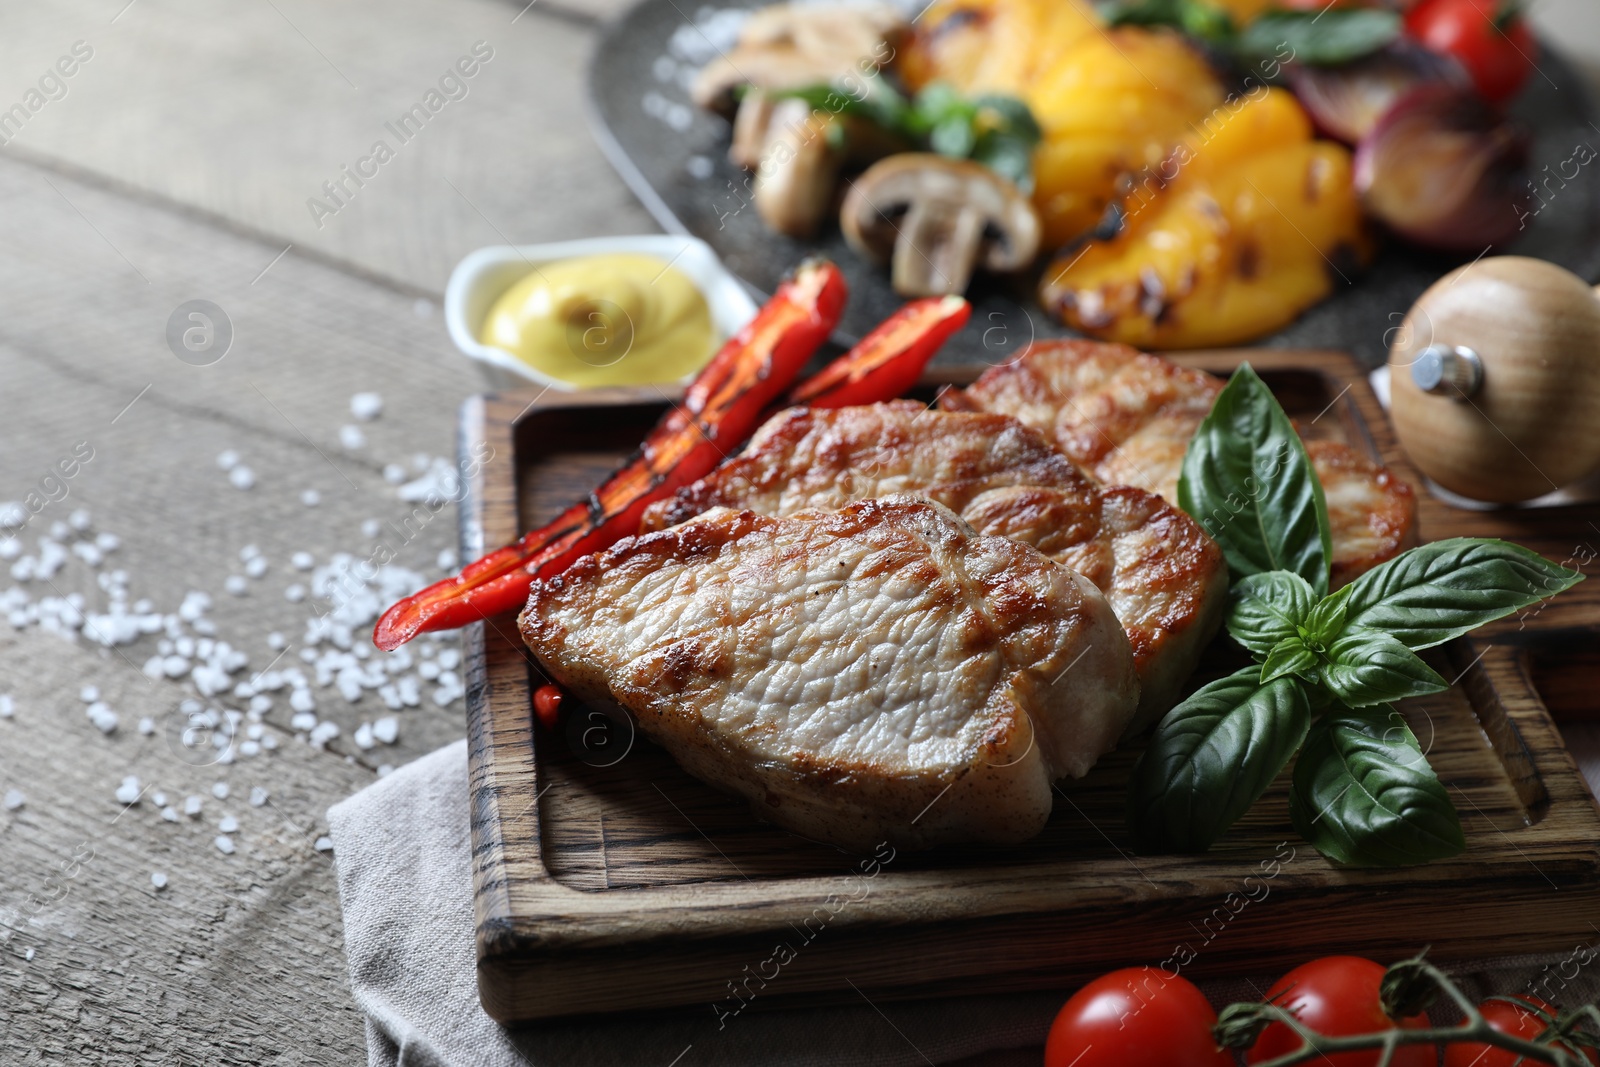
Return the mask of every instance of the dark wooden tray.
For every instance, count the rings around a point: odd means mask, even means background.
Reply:
[[[590,124],[604,153],[656,221],[670,232],[691,234],[709,242],[729,268],[761,293],[770,293],[784,269],[818,251],[840,264],[848,276],[853,296],[839,331],[842,341],[854,340],[900,305],[884,273],[864,263],[846,247],[835,225],[812,242],[796,241],[770,232],[747,203],[746,174],[726,160],[730,127],[722,118],[696,110],[678,78],[687,69],[672,40],[705,51],[709,40],[689,27],[703,6],[672,0],[644,0],[610,26],[594,52],[589,75]],[[1348,350],[1373,367],[1386,357],[1387,335],[1418,295],[1456,262],[1391,243],[1371,270],[1262,345],[1302,348],[1336,347]],[[1576,144],[1600,145],[1583,78],[1547,46],[1540,55],[1541,70],[1514,104],[1513,113],[1533,134],[1532,168],[1568,169]],[[1552,260],[1593,282],[1600,271],[1600,167],[1580,167],[1575,178],[1555,180],[1524,235],[1505,251]],[[974,302],[973,321],[983,326],[953,338],[937,358],[940,363],[996,361],[1016,354],[1031,338],[1070,334],[1040,309],[1029,286],[1009,287],[981,283],[967,294]],[[760,7],[771,0],[724,0],[715,8]]]
[[[1076,978],[1133,961],[1160,962],[1187,948],[1190,974],[1271,970],[1283,960],[1334,951],[1394,957],[1430,943],[1438,960],[1567,947],[1593,935],[1589,920],[1600,912],[1600,815],[1531,679],[1536,676],[1573,705],[1594,679],[1600,582],[1588,582],[1521,620],[1512,618],[1428,655],[1456,686],[1403,708],[1461,812],[1469,847],[1461,858],[1406,870],[1340,871],[1325,862],[1291,830],[1283,778],[1208,856],[1133,856],[1123,826],[1124,784],[1135,752],[1112,753],[1086,779],[1065,784],[1046,832],[1022,847],[901,854],[863,874],[862,859],[757,822],[743,804],[689,777],[660,749],[596,712],[575,708],[564,737],[534,731],[529,705],[537,669],[507,616],[469,629],[467,671],[479,992],[486,1010],[500,1021],[691,1004],[736,1007],[729,986],[772,966],[776,945],[794,950],[758,1003],[798,1003],[858,989],[875,999],[970,991],[1070,987]],[[484,442],[493,449],[463,509],[463,545],[468,556],[512,539],[593,488],[658,418],[664,399],[600,394],[477,397],[464,408],[462,453]],[[1364,377],[1349,356],[1323,352],[1234,352],[1179,357],[1182,363],[1224,373],[1248,356],[1311,436],[1339,437],[1380,458],[1417,486]],[[1556,559],[1593,559],[1600,506],[1503,513],[1461,513],[1421,494],[1421,536],[1501,535]],[[1241,655],[1221,637],[1195,681],[1233,669]],[[948,371],[937,382],[970,380],[973,371]]]

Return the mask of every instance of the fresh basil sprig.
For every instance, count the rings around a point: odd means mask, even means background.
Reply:
[[[1379,51],[1401,36],[1401,18],[1396,12],[1375,8],[1323,8],[1315,11],[1280,10],[1264,12],[1239,29],[1225,9],[1207,0],[1103,0],[1098,10],[1109,25],[1168,26],[1179,30],[1246,64],[1263,60],[1274,61],[1277,67],[1294,61],[1314,65],[1340,65]]]
[[[1262,380],[1246,364],[1237,371],[1190,442],[1179,487],[1180,503],[1221,545],[1234,574],[1226,628],[1258,662],[1200,689],[1165,715],[1133,771],[1127,825],[1142,849],[1188,852],[1207,849],[1254,803],[1296,754],[1290,814],[1298,831],[1328,858],[1349,865],[1404,865],[1458,854],[1465,845],[1457,812],[1392,701],[1444,691],[1449,684],[1416,654],[1568,588],[1584,578],[1520,546],[1497,540],[1458,538],[1411,549],[1332,594],[1327,593],[1330,541],[1325,499],[1298,435]]]

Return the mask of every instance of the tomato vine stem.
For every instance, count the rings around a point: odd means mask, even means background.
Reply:
[[[1459,1007],[1466,1020],[1456,1026],[1415,1029],[1396,1028],[1356,1035],[1330,1036],[1311,1029],[1279,1004],[1258,1002],[1236,1003],[1224,1009],[1213,1032],[1223,1047],[1246,1048],[1253,1045],[1267,1025],[1281,1022],[1305,1042],[1299,1050],[1260,1063],[1256,1067],[1287,1067],[1317,1061],[1328,1053],[1382,1050],[1377,1067],[1389,1067],[1399,1047],[1414,1045],[1478,1044],[1513,1052],[1526,1062],[1568,1067],[1589,1067],[1590,1061],[1578,1047],[1600,1047],[1600,1040],[1580,1023],[1600,1032],[1600,1008],[1592,1004],[1562,1014],[1531,1041],[1492,1028],[1476,1006],[1443,971],[1419,956],[1392,966],[1385,981],[1385,999],[1408,999],[1421,994],[1427,998],[1442,992]],[[1411,988],[1390,990],[1391,978]]]

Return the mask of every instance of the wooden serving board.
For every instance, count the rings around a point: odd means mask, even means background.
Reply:
[[[1274,969],[1284,959],[1347,951],[1394,959],[1428,944],[1439,961],[1566,948],[1592,937],[1600,906],[1600,814],[1534,682],[1544,685],[1559,706],[1595,708],[1600,582],[1586,582],[1545,606],[1424,655],[1455,687],[1402,707],[1462,814],[1469,849],[1457,859],[1401,870],[1337,870],[1297,837],[1288,821],[1286,776],[1205,856],[1132,855],[1123,823],[1125,782],[1136,751],[1111,753],[1084,779],[1063,784],[1047,830],[1021,847],[856,856],[757,822],[743,803],[694,780],[625,722],[582,707],[569,711],[564,737],[535,729],[529,703],[539,672],[508,615],[468,630],[469,745],[479,990],[485,1009],[499,1021],[686,1005],[725,1011],[757,989],[759,1006],[850,996],[905,998],[962,992],[1066,987],[1113,966],[1178,959],[1190,975]],[[490,446],[463,510],[463,544],[469,556],[515,538],[593,488],[635,445],[666,405],[664,397],[547,394],[476,397],[463,411],[462,452]],[[1248,357],[1310,436],[1341,438],[1378,457],[1419,488],[1358,365],[1337,352],[1251,350],[1178,356],[1181,363],[1223,373]],[[1419,491],[1421,536],[1501,535],[1596,573],[1600,506],[1480,514],[1453,510]],[[1194,683],[1236,668],[1244,658],[1223,636],[1212,647]],[[949,369],[927,385],[970,380],[977,371]]]

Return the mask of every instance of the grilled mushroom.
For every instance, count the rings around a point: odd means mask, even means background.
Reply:
[[[892,261],[892,287],[903,297],[964,293],[977,265],[994,272],[1018,271],[1032,263],[1039,250],[1042,225],[1029,199],[1013,182],[979,163],[923,153],[906,153],[885,158],[862,174],[852,186],[841,209],[841,226],[848,242],[858,253],[880,265]]]

